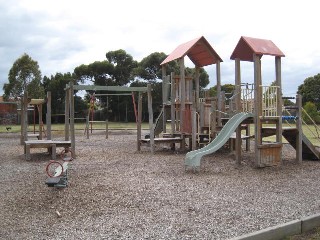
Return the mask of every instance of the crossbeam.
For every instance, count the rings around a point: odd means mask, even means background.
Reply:
[[[106,86],[88,85],[73,85],[73,90],[80,90],[99,91],[107,91],[126,92],[147,92],[147,87],[135,87],[117,86]],[[65,89],[66,90],[70,88],[70,87],[68,84]]]

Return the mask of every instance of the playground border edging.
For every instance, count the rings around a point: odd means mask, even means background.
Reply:
[[[311,230],[315,228],[320,226],[320,214],[315,214],[310,216],[302,218],[299,220],[295,220],[282,224],[271,227],[254,232],[230,239],[231,240],[262,240],[260,239],[269,240],[280,240],[288,236],[290,236],[300,234]]]

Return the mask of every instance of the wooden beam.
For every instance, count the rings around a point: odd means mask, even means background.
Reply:
[[[70,89],[66,87],[65,100],[65,131],[64,129],[65,133],[65,141],[69,141],[70,138],[69,137],[70,131],[69,133],[70,126],[69,122],[70,112]],[[66,86],[68,86],[67,84]]]
[[[180,98],[181,102],[180,107],[180,130],[182,133],[183,129],[184,123],[185,103],[186,97],[185,78],[185,70],[184,59],[183,57],[179,59],[180,69],[180,87],[181,85]]]
[[[141,149],[141,129],[142,113],[142,93],[139,92],[138,99],[138,110],[137,127],[137,151],[140,151]]]
[[[88,85],[74,85],[73,88],[75,90],[81,90],[100,91],[110,91],[127,92],[147,92],[147,87],[134,87],[116,86],[106,86]],[[65,88],[71,87],[70,85]]]
[[[150,143],[151,153],[154,154],[154,134],[153,117],[152,100],[151,90],[151,86],[152,85],[148,84],[148,92],[147,90],[148,98],[148,105],[149,121],[150,137]]]
[[[47,109],[46,118],[47,134],[47,139],[50,140],[51,140],[52,136],[51,135],[51,93],[49,90],[47,93]]]
[[[257,147],[262,144],[262,135],[261,133],[262,129],[262,125],[261,121],[260,116],[262,116],[262,91],[261,87],[262,83],[261,76],[261,63],[260,56],[259,56],[255,54],[253,55],[254,63],[254,113],[255,135],[255,163],[256,167],[262,167],[261,158],[261,153],[260,155],[261,149]]]
[[[221,86],[221,76],[220,65],[220,61],[217,61],[216,66],[216,70],[217,88],[217,106],[218,110],[217,115],[217,120],[218,126],[222,126],[221,116],[222,106]]]
[[[176,111],[175,107],[176,93],[176,86],[174,77],[174,73],[172,71],[171,76],[171,131],[172,137],[175,132],[176,120],[175,115]]]
[[[195,84],[196,96],[195,94],[196,102],[196,111],[199,111],[200,107],[199,96],[200,89],[199,84],[199,80],[200,82],[199,77],[200,73],[199,72],[200,68],[196,66],[195,71]]]
[[[74,156],[72,157],[76,158],[75,143],[75,134],[74,117],[74,95],[73,82],[70,82],[70,115],[70,125],[71,149]]]
[[[301,111],[302,107],[302,97],[301,95],[297,95],[296,97],[297,115],[296,127],[298,131],[297,130],[296,145],[296,162],[300,164],[302,163],[302,115]]]
[[[236,106],[236,112],[238,113],[242,111],[241,106],[241,71],[240,60],[241,59],[237,58],[235,60],[235,90],[236,98],[235,96]],[[236,130],[235,150],[236,163],[239,165],[241,164],[241,145],[242,141],[241,136],[241,126],[238,126]]]

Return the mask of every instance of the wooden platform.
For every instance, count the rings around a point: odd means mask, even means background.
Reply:
[[[71,141],[65,141],[47,140],[27,140],[29,141],[25,141],[24,150],[25,158],[26,160],[30,160],[31,159],[30,150],[32,148],[47,148],[48,150],[48,152],[52,154],[52,159],[55,159],[56,157],[56,148],[59,147],[71,147]]]
[[[184,140],[180,137],[165,137],[163,138],[154,138],[154,142],[155,146],[157,144],[163,143],[164,144],[171,144],[171,149],[174,150],[175,148],[175,144],[178,143],[180,144],[180,149],[183,141]],[[141,139],[140,142],[142,144],[146,144],[150,146],[150,139]]]

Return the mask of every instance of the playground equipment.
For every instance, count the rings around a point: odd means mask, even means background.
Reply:
[[[20,142],[22,146],[26,140],[27,141],[29,137],[36,137],[40,140],[42,140],[43,136],[44,135],[47,139],[51,139],[51,92],[47,92],[47,96],[46,99],[32,99],[28,98],[28,94],[26,91],[21,101],[21,135]],[[33,108],[33,134],[28,134],[27,130],[28,126],[28,106],[32,106]],[[44,128],[44,125],[42,119],[42,105],[46,103],[47,105],[47,114],[46,118],[47,130]],[[39,110],[38,111],[38,116],[39,128],[38,133],[35,132],[35,109]]]
[[[162,129],[163,135],[153,139],[153,143],[169,143],[172,145],[179,142],[181,150],[185,150],[186,139],[189,139],[189,147],[194,150],[206,140],[204,139],[209,139],[215,135],[218,129],[222,127],[221,114],[223,111],[221,93],[220,68],[220,62],[223,61],[203,36],[180,45],[161,63],[162,69],[163,83],[162,87],[163,103],[163,109],[155,127],[154,135],[159,135]],[[216,64],[216,70],[217,86],[218,98],[211,98],[207,97],[200,99],[200,68],[212,64]],[[195,77],[189,76],[185,76],[184,56],[188,56],[195,65]],[[180,67],[180,74],[175,76],[174,72],[167,76],[166,69],[168,63],[178,59]],[[171,122],[171,128],[168,132],[166,124],[169,117]],[[154,146],[150,144],[152,152]],[[149,141],[146,138],[143,142]],[[215,107],[215,111],[211,111]]]
[[[71,141],[63,141],[51,140],[51,92],[47,92],[47,96],[46,100],[33,100],[28,99],[28,95],[26,91],[22,100],[21,123],[21,137],[20,141],[23,146],[24,144],[24,152],[26,161],[31,159],[30,150],[32,148],[47,148],[48,152],[52,154],[52,159],[56,159],[56,148],[61,147],[71,147]],[[39,135],[38,140],[28,140],[27,128],[28,124],[28,119],[27,114],[28,104],[31,103],[38,105],[43,104],[45,101],[47,104],[46,125],[47,123],[47,134],[46,132],[47,139],[42,139],[42,131],[43,127],[41,126],[42,120],[42,111],[39,111]],[[41,109],[41,107],[38,108]]]
[[[94,118],[94,107],[96,99],[96,97],[103,96],[107,96],[107,104],[106,108],[108,112],[109,106],[109,96],[132,96],[133,108],[134,106],[135,120],[137,124],[137,112],[134,94],[134,92],[130,93],[105,93],[99,94],[93,93],[90,98],[90,103],[88,112],[88,116],[84,119],[86,119],[86,124],[84,133],[86,134],[88,140],[89,138],[89,131],[92,135],[94,129],[95,130],[105,130],[106,134],[106,140],[108,137],[108,125],[109,121],[108,118],[104,121],[95,121]],[[93,128],[94,123],[95,124],[101,124],[101,123],[105,124],[105,128]],[[126,110],[126,120],[127,118],[127,108]]]
[[[73,160],[73,155],[70,149],[66,148],[61,152],[60,156],[62,163],[59,162],[61,161],[52,160],[47,164],[46,168],[46,172],[48,176],[47,180],[46,181],[46,185],[49,187],[63,188],[67,187],[68,183],[68,174],[69,162]]]
[[[153,135],[153,122],[152,107],[151,86],[149,85],[146,87],[132,87],[110,86],[83,85],[75,85],[71,82],[66,85],[65,92],[66,90],[65,107],[65,141],[71,141],[71,149],[75,158],[76,154],[75,138],[74,113],[74,90],[101,91],[105,91],[118,92],[129,93],[138,92],[138,109],[136,114],[137,116],[137,150],[140,151],[141,147],[141,137],[142,101],[143,93],[147,93],[148,100],[149,118],[149,126],[151,131],[151,136],[152,142],[154,138]]]
[[[229,138],[234,138],[236,163],[241,164],[241,145],[244,138],[249,142],[249,136],[242,136],[243,123],[250,124],[254,123],[254,137],[255,167],[273,166],[281,164],[282,140],[283,135],[296,149],[296,162],[302,162],[302,156],[306,156],[311,152],[319,158],[314,149],[307,141],[302,133],[301,122],[301,113],[294,117],[282,116],[281,57],[285,56],[282,52],[272,41],[242,36],[231,55],[231,59],[235,61],[235,92],[226,102],[225,94],[221,91],[220,68],[221,59],[204,37],[201,37],[180,45],[161,63],[163,76],[163,102],[162,121],[157,121],[154,133],[159,133],[159,129],[162,129],[162,138],[156,138],[153,142],[164,142],[166,138],[171,141],[174,137],[177,142],[181,140],[181,147],[184,151],[185,139],[189,138],[189,146],[192,151],[187,153],[184,166],[199,167],[202,157],[219,149],[227,142]],[[207,96],[200,98],[199,93],[199,68],[211,64],[216,64],[217,96],[214,98]],[[261,58],[265,55],[275,56],[275,83],[268,86],[262,84]],[[254,84],[241,83],[241,76],[240,65],[241,61],[248,61],[253,63],[254,71]],[[188,56],[195,65],[196,72],[195,77],[185,76],[184,57]],[[174,60],[178,60],[180,65],[180,76],[174,74],[166,75],[166,64]],[[293,129],[283,128],[281,122],[294,118],[297,123]],[[267,142],[262,139],[268,134],[275,135],[275,140]],[[169,117],[171,121],[171,131],[167,133],[166,124]],[[164,124],[162,128],[157,126],[159,123]]]

